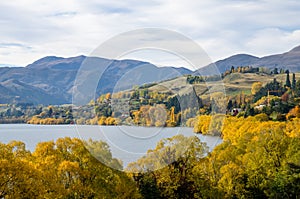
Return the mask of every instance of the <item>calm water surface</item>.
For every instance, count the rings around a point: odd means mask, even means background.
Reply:
[[[113,156],[122,160],[125,166],[130,162],[135,161],[146,153],[147,150],[155,148],[157,142],[162,139],[171,137],[178,134],[182,134],[186,136],[195,136],[191,128],[182,127],[168,128],[146,127],[124,126],[97,126],[75,125],[39,125],[17,124],[0,124],[0,142],[7,143],[12,140],[19,140],[24,142],[29,150],[33,151],[38,142],[54,140],[54,142],[57,138],[66,137],[74,137],[86,140],[90,138],[97,140],[102,140],[108,143],[112,152]],[[211,150],[217,145],[221,143],[222,139],[218,137],[210,136],[197,135],[203,143],[205,141]]]

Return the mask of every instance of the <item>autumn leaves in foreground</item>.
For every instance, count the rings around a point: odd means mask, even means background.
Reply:
[[[297,118],[284,122],[265,121],[264,115],[242,118],[224,118],[224,125],[222,129],[223,143],[216,147],[213,151],[209,153],[205,144],[195,137],[186,138],[180,135],[160,141],[154,149],[149,150],[147,154],[136,162],[129,164],[124,173],[110,168],[122,168],[122,163],[112,157],[108,145],[102,142],[89,140],[85,143],[78,139],[62,138],[56,141],[44,142],[37,145],[35,151],[31,152],[26,150],[24,143],[15,141],[8,144],[1,144],[0,151],[0,197],[9,198],[213,198],[295,198],[300,196],[300,122]],[[207,127],[195,125],[204,133]]]

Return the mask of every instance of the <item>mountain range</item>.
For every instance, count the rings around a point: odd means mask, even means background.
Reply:
[[[298,46],[287,52],[280,54],[271,55],[262,57],[258,57],[246,54],[238,54],[234,55],[222,60],[220,60],[214,63],[212,63],[204,67],[199,69],[200,74],[211,74],[211,71],[208,71],[208,69],[212,68],[217,65],[218,70],[222,73],[229,69],[233,66],[236,67],[241,66],[264,67],[271,69],[278,68],[288,69],[292,72],[299,72],[300,70],[300,46]]]
[[[52,56],[48,56],[38,60],[25,67],[0,67],[0,103],[18,103],[23,102],[37,104],[59,104],[72,103],[72,97],[77,96],[81,96],[82,102],[86,103],[98,95],[109,92],[130,89],[135,85],[140,85],[152,82],[157,82],[196,72],[185,68],[165,67],[158,67],[148,62],[133,60],[114,60],[102,58],[81,56],[66,58]],[[290,51],[285,53],[267,56],[261,58],[245,54],[238,54],[200,68],[199,72],[204,75],[211,74],[210,68],[217,66],[217,69],[222,73],[234,66],[249,66],[258,67],[262,66],[271,69],[276,67],[281,68],[288,69],[292,72],[296,72],[300,71],[300,45]]]
[[[94,97],[104,93],[110,92],[117,90],[131,89],[135,85],[141,85],[147,83],[160,81],[191,73],[191,71],[185,68],[163,67],[158,67],[150,63],[136,60],[113,60],[101,58],[81,56],[66,58],[52,56],[48,56],[38,60],[31,64],[25,67],[0,67],[0,103],[21,103],[46,104],[59,104],[72,103],[72,98],[74,90],[79,92],[83,92],[95,85],[94,93],[84,94],[84,102],[88,102]],[[94,78],[94,85],[90,85],[88,81]],[[83,86],[83,90],[78,91],[78,88]],[[82,76],[77,76],[79,72]],[[96,73],[98,76],[94,77]]]

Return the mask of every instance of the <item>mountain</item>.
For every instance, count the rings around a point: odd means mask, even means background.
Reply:
[[[238,55],[234,55],[222,60],[220,60],[214,63],[212,63],[199,70],[203,73],[204,70],[208,68],[210,69],[216,66],[221,73],[225,72],[226,70],[230,70],[232,66],[236,67],[239,66],[243,66],[252,65],[256,63],[260,58],[251,55],[243,54],[236,54]],[[210,74],[209,71],[206,73]]]
[[[163,67],[158,67],[150,63],[136,60],[113,60],[102,58],[81,56],[66,58],[52,56],[48,56],[40,59],[25,67],[0,67],[0,103],[23,102],[28,102],[36,104],[57,104],[72,103],[72,97],[77,96],[82,96],[82,103],[86,103],[94,97],[104,93],[111,92],[118,90],[130,89],[135,85],[141,85],[147,83],[161,81],[193,72],[185,68]]]
[[[197,71],[194,73],[199,73],[202,75],[216,74],[219,71],[214,71],[215,67],[213,66],[217,66],[217,69],[222,73],[229,69],[233,66],[235,67],[242,66],[265,67],[270,69],[274,69],[275,67],[279,68],[288,69],[292,72],[299,72],[300,70],[300,46],[298,46],[287,52],[281,54],[277,54],[268,56],[261,57],[261,58],[246,54],[239,54],[231,56],[227,58],[208,65],[202,68],[201,68]]]
[[[17,80],[6,80],[8,81],[1,82],[0,85],[0,90],[2,103],[19,102],[28,102],[36,104],[40,104],[41,100],[45,104],[59,103],[61,99],[57,96],[53,96],[49,94],[41,89],[21,82]]]
[[[81,56],[65,58],[52,56],[48,56],[40,59],[25,67],[0,67],[0,103],[23,102],[27,102],[37,104],[58,104],[71,103],[75,101],[79,104],[83,104],[104,93],[130,89],[134,86],[152,82],[158,82],[187,74],[191,74],[193,72],[185,68],[163,67],[158,67],[150,63],[136,60],[114,60],[96,57],[91,57]],[[288,52],[262,57],[257,57],[245,54],[238,54],[208,65],[199,69],[193,74],[208,75],[217,74],[229,70],[232,66],[236,67],[241,66],[266,67],[271,69],[276,67],[281,68],[288,69],[292,72],[296,72],[300,71],[300,45]]]
[[[20,67],[20,66],[9,64],[0,64],[0,67]]]
[[[288,69],[293,72],[299,72],[300,70],[300,46],[298,46],[285,53],[281,54],[274,55],[268,56],[263,57],[259,59],[257,63],[254,64],[254,66],[265,66],[269,68],[276,68],[274,67]]]

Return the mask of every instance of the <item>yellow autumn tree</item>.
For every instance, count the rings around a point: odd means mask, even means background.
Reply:
[[[110,100],[111,98],[111,93],[107,93],[105,96],[106,101],[107,100]]]
[[[254,95],[261,89],[263,84],[261,83],[263,82],[255,82],[252,84],[251,91],[252,95]]]
[[[286,119],[289,120],[293,118],[300,118],[300,107],[298,106],[294,107],[296,108],[291,109],[287,115],[286,114]]]

